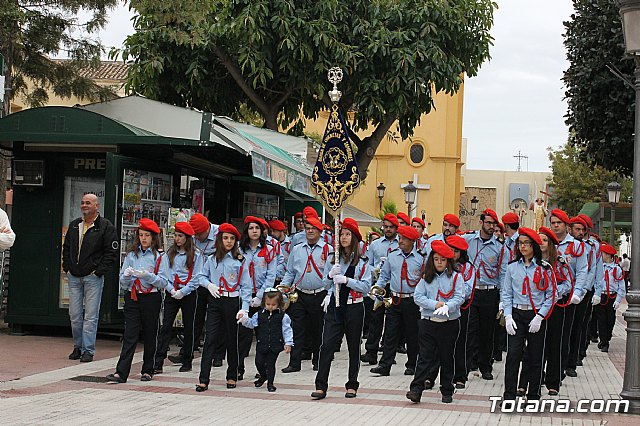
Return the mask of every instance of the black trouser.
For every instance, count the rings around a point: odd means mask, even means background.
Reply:
[[[345,385],[346,389],[358,390],[359,386],[358,377],[360,362],[360,347],[362,331],[365,314],[365,305],[361,302],[347,305],[340,308],[342,314],[336,313],[335,297],[332,297],[328,310],[324,317],[324,321],[318,365],[318,371],[315,380],[316,389],[327,392],[329,375],[336,345],[346,335],[349,358],[348,380]],[[344,286],[342,291],[346,291]]]
[[[593,310],[593,306],[591,303],[594,292],[594,290],[590,290],[585,297],[585,299],[588,299],[588,304],[586,308],[581,330],[580,339],[579,354],[578,352],[579,359],[583,359],[586,355],[586,351],[590,340],[590,329]]]
[[[362,338],[366,340],[368,336],[369,328],[371,317],[373,311],[374,301],[369,297],[365,293],[363,302],[365,312],[364,317],[364,323],[362,335]]]
[[[369,328],[365,346],[366,353],[373,355],[377,359],[384,327],[386,310],[384,306],[380,306],[375,312],[372,308],[369,314]]]
[[[613,327],[614,327],[616,319],[616,312],[613,306],[617,296],[617,294],[613,292],[608,299],[606,294],[603,294],[602,301],[607,303],[596,305],[598,322],[598,331],[601,344],[608,346],[612,336]]]
[[[204,327],[207,305],[208,298],[209,292],[207,288],[200,286],[197,288],[198,294],[198,302],[196,306],[195,320],[194,331],[194,346],[198,347],[200,343],[200,337],[203,331]],[[182,356],[182,349],[180,352],[180,356]]]
[[[414,378],[410,385],[410,390],[420,394],[424,389],[424,383],[433,365],[439,363],[440,367],[440,390],[443,396],[449,396],[453,395],[454,388],[453,381],[455,366],[455,359],[456,341],[458,338],[460,330],[460,324],[458,319],[441,322],[434,322],[427,319],[422,319],[418,321],[419,354],[417,361]]]
[[[476,338],[478,349],[478,366],[481,373],[492,373],[492,358],[494,343],[494,336],[496,316],[498,312],[499,298],[500,298],[499,289],[495,289],[482,290],[476,289],[471,307],[471,315],[469,327],[471,328],[471,322],[477,318],[477,322],[478,332]]]
[[[262,379],[266,378],[268,385],[273,385],[275,376],[275,370],[276,362],[280,352],[276,352],[270,349],[265,350],[267,351],[256,351],[255,360],[255,364],[259,374]]]
[[[588,290],[581,302],[576,305],[574,314],[574,318],[571,329],[571,333],[569,345],[569,350],[567,368],[575,369],[583,339],[586,338],[586,327],[585,320],[588,324],[587,312],[591,306],[591,299],[594,292],[593,290]]]
[[[238,368],[239,374],[244,374],[245,370],[245,359],[249,354],[253,339],[253,330],[243,326],[239,328],[239,355],[240,355]],[[255,307],[250,307],[248,313],[250,318],[257,312],[259,308]],[[224,359],[222,358],[218,358],[214,356],[214,358],[219,359]],[[255,293],[254,295],[251,297],[255,297]],[[215,351],[214,354],[218,354]]]
[[[175,299],[168,294],[165,293],[163,322],[155,358],[155,369],[161,368],[166,357],[173,329],[173,325],[179,309],[182,311],[182,318],[184,333],[184,339],[182,353],[183,364],[191,364],[193,357],[194,335],[195,309],[196,310],[198,295],[198,291],[193,291],[188,295],[179,300]]]
[[[502,355],[502,351],[506,350],[506,334],[507,336],[506,330],[504,326],[500,325],[500,320],[495,318],[494,338],[494,342],[492,354],[493,358],[495,358]]]
[[[562,377],[562,344],[563,340],[568,341],[564,338],[565,330],[563,326],[565,319],[565,312],[566,308],[561,307],[556,304],[551,314],[547,320],[547,326],[545,344],[545,360],[546,360],[544,381],[547,389],[559,390]]]
[[[467,362],[468,360],[468,350],[467,346],[468,336],[468,331],[469,309],[459,311],[462,313],[459,319],[460,327],[460,332],[456,341],[455,358],[455,367],[454,382],[456,383],[460,382],[465,384],[468,379],[468,373],[469,371]]]
[[[391,306],[387,311],[384,329],[383,354],[379,364],[383,369],[390,370],[396,355],[398,344],[400,338],[401,330],[407,342],[407,361],[405,365],[408,368],[415,369],[418,352],[418,323],[420,319],[420,311],[418,306],[414,302],[413,297],[398,298],[393,296]]]
[[[126,292],[124,298],[124,310],[125,326],[122,343],[121,353],[116,368],[116,372],[120,378],[127,380],[130,373],[131,366],[140,334],[141,329],[143,334],[144,344],[143,363],[141,373],[146,374],[153,375],[155,353],[157,348],[160,314],[162,303],[162,295],[158,292],[153,292],[145,294],[137,293],[137,301],[131,300],[130,292]]]
[[[468,371],[477,370],[478,368],[478,341],[479,329],[478,310],[476,309],[472,310],[469,306],[468,310],[467,341],[466,362]]]
[[[301,291],[297,291],[298,299],[296,303],[291,303],[287,311],[291,319],[294,337],[294,345],[290,354],[289,366],[296,369],[301,368],[301,357],[305,338],[308,334],[311,340],[312,362],[316,366],[318,359],[324,313],[322,303],[327,293],[326,289],[316,294],[308,294]]]
[[[229,297],[221,296],[219,299],[209,295],[206,319],[206,331],[201,360],[201,368],[199,378],[201,384],[209,384],[215,345],[219,335],[224,333],[227,344],[226,350],[227,356],[227,363],[226,380],[238,381],[238,365],[239,359],[238,342],[239,326],[236,320],[236,316],[241,307],[241,299],[238,297]]]
[[[529,333],[529,324],[535,315],[534,310],[526,311],[513,308],[512,317],[515,322],[517,327],[516,334],[507,336],[507,354],[505,366],[505,389],[503,398],[506,400],[514,400],[516,397],[516,390],[518,383],[518,375],[523,355],[523,349],[526,341],[526,348],[528,359],[528,389],[527,398],[530,400],[536,400],[540,399],[540,390],[542,378],[542,369],[545,347],[546,321],[543,321],[539,331],[535,333]]]
[[[591,309],[591,319],[589,323],[589,327],[588,336],[587,347],[591,339],[597,340],[599,335],[598,328],[598,314],[600,310],[595,306]]]

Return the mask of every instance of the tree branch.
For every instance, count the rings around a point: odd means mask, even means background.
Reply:
[[[358,152],[356,156],[356,159],[358,163],[361,179],[364,180],[368,173],[368,167],[374,157],[376,151],[383,138],[397,118],[396,114],[392,114],[387,117],[385,121],[379,124],[371,135],[363,139],[361,143],[358,147]]]

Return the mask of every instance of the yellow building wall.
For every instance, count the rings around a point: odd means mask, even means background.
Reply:
[[[430,189],[418,189],[416,204],[413,208],[411,217],[421,216],[424,210],[425,221],[430,224],[429,233],[440,232],[442,216],[447,213],[459,213],[460,188],[464,186],[461,181],[462,153],[462,121],[464,89],[462,86],[458,93],[452,96],[441,93],[434,95],[435,109],[423,116],[410,139],[396,142],[385,137],[379,146],[375,156],[370,164],[367,177],[349,204],[375,217],[379,211],[379,201],[376,187],[383,182],[386,188],[383,201],[394,201],[399,211],[407,212],[402,186],[417,176],[418,185],[429,185]],[[329,113],[324,113],[315,121],[307,121],[305,132],[323,135]],[[423,162],[416,164],[412,163],[409,157],[410,146],[418,142],[425,147]],[[372,130],[357,133],[361,137],[368,136]]]

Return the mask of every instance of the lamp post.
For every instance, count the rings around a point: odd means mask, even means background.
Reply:
[[[640,235],[640,208],[632,208],[632,235],[631,286],[626,298],[628,303],[628,307],[624,314],[627,325],[627,334],[623,388],[620,395],[623,399],[629,400],[629,413],[640,414],[640,357],[637,350],[640,346],[640,238],[635,238]],[[640,200],[640,184],[637,180],[640,176],[640,20],[640,0],[617,0],[623,25],[626,53],[633,55],[636,64],[635,73],[635,124],[633,174],[634,178],[633,189],[633,201]]]
[[[474,195],[470,201],[471,205],[471,210],[470,214],[469,211],[460,204],[459,215],[462,216],[474,216],[478,208],[479,201],[475,195]]]
[[[379,208],[382,212],[382,202],[386,188],[382,182],[376,187],[377,191],[377,195],[379,199]]]
[[[408,184],[404,187],[405,203],[406,203],[408,208],[408,212],[407,213],[410,218],[411,216],[412,205],[415,203],[417,188],[413,185],[413,181],[408,181]]]
[[[615,181],[608,184],[606,188],[608,193],[608,197],[611,208],[610,229],[610,237],[609,244],[614,246],[615,234],[615,208],[619,201],[621,189],[621,185]]]

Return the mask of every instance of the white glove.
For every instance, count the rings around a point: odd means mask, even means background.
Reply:
[[[219,287],[215,285],[212,283],[211,283],[207,285],[207,289],[214,298],[220,298]]]
[[[591,305],[597,305],[601,303],[601,296],[597,295],[593,295],[591,303],[593,304]]]
[[[243,317],[239,319],[239,322],[244,326],[245,326],[250,322],[250,318],[247,316],[243,316]]]
[[[449,309],[447,305],[445,303],[444,305],[434,311],[434,315],[437,315],[449,317]]]
[[[504,311],[504,307],[502,302],[499,302],[499,311]]]
[[[348,278],[346,276],[342,275],[335,275],[333,278],[334,285],[335,284],[345,284],[348,282]]]
[[[331,278],[332,278],[337,275],[342,273],[341,270],[341,266],[338,264],[334,264],[330,271],[329,272],[328,277]]]
[[[134,269],[131,267],[129,267],[125,269],[124,274],[123,272],[124,277],[131,277],[133,275]]]
[[[328,311],[328,307],[330,303],[330,295],[326,295],[321,304],[321,308],[322,307],[324,312],[326,313]]]
[[[536,314],[534,318],[532,320],[529,325],[529,332],[532,333],[536,333],[540,330],[541,324],[543,320],[543,317],[537,314]]]
[[[236,315],[237,323],[239,324],[243,322],[243,317],[248,317],[248,312],[245,310],[240,310]]]
[[[616,301],[612,304],[614,305],[612,306],[615,311],[620,305],[620,302]]]
[[[380,257],[380,267],[385,261],[386,263],[387,257]]]
[[[505,327],[508,334],[512,336],[516,334],[517,327],[515,322],[512,317],[512,316],[508,315],[510,316],[505,316]]]
[[[260,307],[262,302],[262,299],[258,297],[253,297],[250,302],[250,307]]]
[[[181,290],[174,290],[176,291],[172,292],[172,297],[177,300],[178,300],[182,299],[185,295],[184,294]]]
[[[571,298],[571,304],[579,304],[582,299],[578,296],[574,294]]]
[[[151,273],[146,270],[142,269],[140,270],[133,270],[132,272],[133,276],[134,276],[141,279],[147,279]]]

